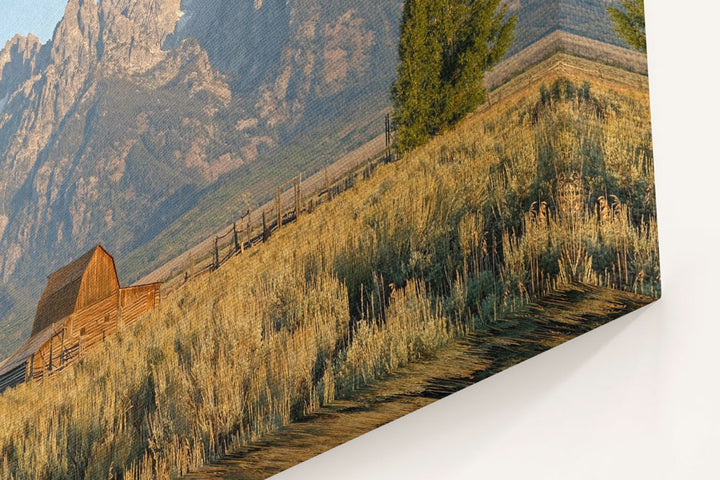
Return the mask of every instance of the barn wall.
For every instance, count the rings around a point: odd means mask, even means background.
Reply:
[[[120,289],[113,259],[110,255],[100,248],[98,248],[86,268],[79,288],[75,310],[76,312],[109,297]]]
[[[121,290],[121,300],[122,322],[126,325],[134,325],[138,318],[147,313],[157,306],[159,303],[160,284],[152,284],[148,285],[125,288]]]
[[[80,310],[72,316],[72,332],[73,338],[78,338],[82,350],[85,350],[104,340],[108,336],[114,333],[120,320],[119,311],[119,292],[117,291],[104,300],[95,304],[90,307]]]
[[[68,366],[77,355],[77,348],[73,348],[72,340],[67,337],[67,328],[61,328],[37,350],[35,354],[30,360],[30,367],[33,378],[39,379],[62,370]]]
[[[103,341],[116,331],[120,319],[119,312],[119,291],[116,291],[113,295],[86,308],[80,310],[71,316],[63,327],[35,353],[32,362],[32,374],[34,378],[40,378],[57,372],[72,364],[79,356]]]

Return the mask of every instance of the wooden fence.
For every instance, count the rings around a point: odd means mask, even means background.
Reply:
[[[277,187],[275,191],[275,197],[272,207],[255,213],[250,209],[226,231],[215,236],[212,249],[205,255],[200,258],[189,256],[186,269],[178,276],[169,279],[164,283],[167,291],[196,277],[214,272],[235,256],[243,253],[247,250],[265,242],[274,234],[285,226],[296,221],[305,213],[310,213],[320,205],[331,201],[341,193],[351,188],[361,179],[368,179],[378,166],[394,161],[396,157],[392,143],[390,115],[385,116],[385,151],[366,160],[337,178],[331,180],[326,167],[324,186],[309,195],[304,195],[302,175],[297,176]],[[292,188],[291,202],[286,198]]]

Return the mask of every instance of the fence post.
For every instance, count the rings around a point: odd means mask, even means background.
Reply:
[[[252,210],[250,206],[248,209],[247,229],[246,233],[248,245],[249,247],[253,245],[251,245],[252,239],[252,224],[251,220]]]
[[[332,200],[332,194],[330,190],[330,185],[327,165],[324,170],[325,176],[325,188],[327,192],[328,197],[328,201]]]
[[[66,355],[65,348],[64,340],[65,334],[65,329],[64,326],[62,330],[61,341],[61,350],[60,367],[64,366],[65,362],[65,353]]]
[[[26,375],[26,382],[31,380],[34,376],[34,361],[35,355],[34,353],[31,357],[29,365],[30,370],[28,375]]]
[[[276,191],[276,219],[278,231],[282,226],[282,207],[281,190],[279,186]]]
[[[295,177],[294,182],[295,205],[295,218],[298,219],[300,215],[300,177]]]
[[[263,211],[262,218],[263,236],[262,234],[263,242],[266,242],[269,237],[269,233],[267,228],[266,213],[267,212]]]
[[[214,253],[215,257],[214,266],[216,270],[220,267],[219,254],[218,243],[218,239],[219,238],[215,237],[214,244]]]
[[[234,242],[235,252],[241,251],[241,248],[239,240],[237,227],[235,221],[233,224],[233,232]]]
[[[385,119],[385,133],[386,155],[386,162],[387,164],[390,160],[390,145],[391,141],[390,132],[390,114],[386,114]]]

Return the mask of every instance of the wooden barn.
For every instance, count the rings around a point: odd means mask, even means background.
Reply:
[[[49,276],[47,285],[39,301],[30,338],[11,356],[0,364],[0,392],[33,378],[40,379],[61,371],[71,365],[84,353],[114,333],[120,324],[131,325],[142,315],[156,307],[160,300],[160,283],[121,288],[113,257],[99,244],[80,258]]]

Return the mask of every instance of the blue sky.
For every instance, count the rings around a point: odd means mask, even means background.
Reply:
[[[50,39],[55,27],[63,15],[67,0],[0,0],[0,50],[4,47],[5,43],[17,33],[24,35],[32,33],[39,37],[43,44]]]

